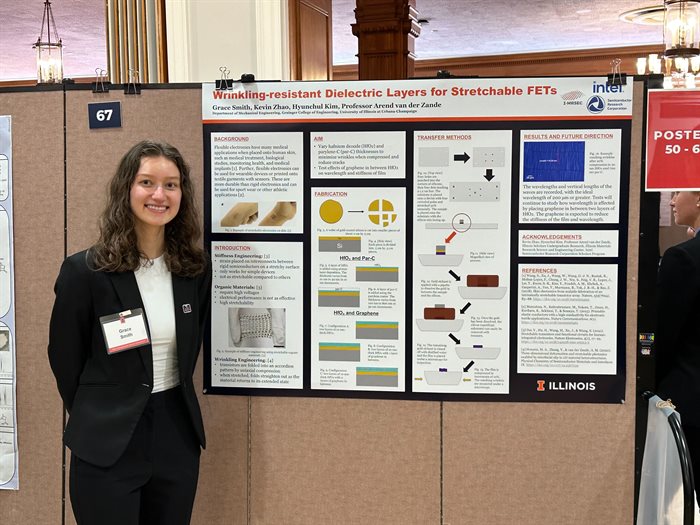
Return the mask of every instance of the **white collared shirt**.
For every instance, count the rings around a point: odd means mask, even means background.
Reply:
[[[165,263],[164,255],[143,264],[139,269],[134,272],[146,313],[151,340],[153,360],[153,376],[154,382],[152,392],[159,392],[175,387],[180,383],[178,367],[174,305],[172,286],[172,276]]]

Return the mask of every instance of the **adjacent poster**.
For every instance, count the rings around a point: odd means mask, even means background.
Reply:
[[[694,90],[676,89],[672,90],[648,90],[647,113],[646,186],[646,191],[661,191],[700,190],[700,91]]]
[[[18,457],[16,407],[16,368],[14,280],[12,184],[12,137],[10,116],[0,116],[0,489],[18,489]]]
[[[202,102],[205,150],[206,238],[215,265],[212,323],[205,346],[205,388],[211,394],[305,395],[464,400],[619,402],[624,400],[624,336],[629,156],[632,86],[608,86],[605,78],[552,78],[548,79],[422,79],[409,82],[325,82],[238,84],[225,91],[205,83]],[[237,343],[237,316],[248,308],[263,317],[265,348]],[[284,312],[285,347],[273,343]]]

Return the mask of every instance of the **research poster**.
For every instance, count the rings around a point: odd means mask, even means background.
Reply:
[[[605,78],[550,78],[546,79],[422,79],[409,81],[237,83],[225,91],[204,83],[202,101],[205,160],[205,241],[211,253],[214,270],[212,320],[205,342],[205,390],[214,394],[289,395],[499,401],[620,402],[624,400],[624,336],[630,136],[633,86],[609,86]],[[283,325],[284,346],[276,345]]]
[[[10,116],[0,116],[0,489],[18,489],[18,458],[16,412],[16,370],[14,281],[12,183],[12,137]]]

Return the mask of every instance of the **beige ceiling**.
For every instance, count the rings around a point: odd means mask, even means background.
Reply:
[[[528,0],[416,0],[420,18],[427,19],[416,42],[416,58],[434,58],[546,51],[661,43],[662,32],[660,27],[633,25],[619,21],[618,15],[623,11],[659,3],[654,1],[616,0]],[[66,76],[93,76],[95,68],[105,67],[104,0],[52,0],[55,20],[64,44],[64,60]],[[0,80],[35,78],[35,62],[32,44],[39,35],[43,5],[43,0],[0,0]],[[356,63],[357,43],[349,27],[354,21],[355,0],[333,0],[334,64]]]

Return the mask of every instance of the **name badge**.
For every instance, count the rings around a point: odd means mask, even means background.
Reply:
[[[100,317],[99,319],[102,329],[108,354],[112,354],[148,344],[150,342],[146,327],[145,317],[142,309],[138,308],[114,314]]]

